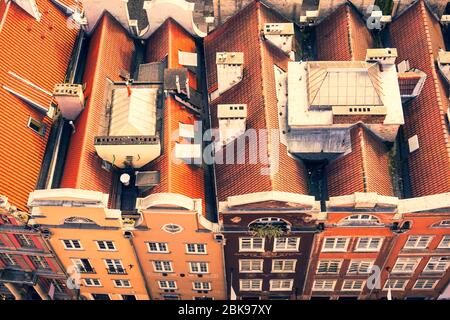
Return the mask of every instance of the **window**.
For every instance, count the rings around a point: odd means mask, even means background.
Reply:
[[[99,279],[91,278],[85,278],[84,281],[85,285],[89,287],[98,287],[102,286],[101,283]]]
[[[292,290],[294,280],[292,279],[273,279],[275,280],[270,280],[270,291],[288,291]]]
[[[32,263],[36,269],[42,269],[46,270],[50,269],[50,267],[45,257],[39,256],[30,255],[29,257]]]
[[[445,237],[444,235],[439,245],[438,246],[439,249],[446,249],[450,248],[450,235],[446,235]]]
[[[93,299],[96,300],[110,300],[110,298],[109,294],[97,294],[93,293],[91,294]]]
[[[418,279],[415,284],[414,283],[413,289],[424,289],[429,290],[434,289],[435,286],[439,280],[437,279]]]
[[[81,258],[72,259],[72,261],[73,263],[77,269],[78,272],[83,273],[95,273],[95,272],[88,259]]]
[[[297,260],[293,259],[275,259],[273,260],[272,261],[272,273],[276,273],[287,272],[292,273],[290,272],[295,272],[295,269]]]
[[[346,252],[349,241],[350,238],[340,237],[334,238],[336,237],[326,237],[323,244],[322,251],[325,252]]]
[[[265,239],[263,238],[239,238],[239,251],[244,252],[262,252],[264,251],[264,247]]]
[[[342,260],[320,260],[318,264],[317,273],[320,274],[336,274],[339,272],[342,262]]]
[[[130,288],[131,286],[131,284],[129,280],[118,279],[114,279],[113,282],[115,286],[115,287],[120,288]]]
[[[435,227],[450,227],[450,220],[444,220],[440,221],[437,225],[432,226]]]
[[[147,242],[148,252],[168,253],[169,252],[167,243],[157,242]]]
[[[350,274],[365,274],[370,272],[374,262],[374,260],[351,260],[348,270],[349,275]]]
[[[240,259],[239,262],[239,271],[242,273],[252,273],[263,272],[263,259]]]
[[[153,261],[154,271],[157,272],[173,272],[173,268],[172,263],[171,261]]]
[[[169,233],[178,233],[182,231],[184,229],[180,226],[175,224],[167,224],[162,227],[163,230]]]
[[[299,247],[300,239],[299,237],[285,237],[283,238],[275,238],[273,251],[275,252],[284,251],[298,251]]]
[[[411,258],[402,257],[398,258],[392,270],[393,273],[411,273],[415,270],[421,259],[420,257],[418,258]]]
[[[126,274],[126,272],[122,264],[121,260],[117,259],[106,259],[104,260],[107,267],[107,270],[109,274]]]
[[[206,244],[202,244],[188,243],[190,244],[186,244],[186,253],[191,254],[206,254]]]
[[[262,289],[262,279],[240,279],[240,291],[261,291]]]
[[[211,290],[211,283],[209,282],[202,282],[196,281],[194,282],[193,283],[193,288],[194,290],[198,290],[202,291],[203,290],[207,290],[207,291]]]
[[[171,289],[177,289],[177,286],[176,281],[172,280],[160,280],[159,282],[158,280],[159,288],[162,289],[166,290]]]
[[[386,289],[391,288],[391,290],[404,290],[408,282],[408,280],[406,279],[391,279],[387,280],[383,289],[384,290],[388,290]]]
[[[28,121],[28,127],[35,131],[37,133],[43,136],[44,134],[45,136],[45,124],[44,124],[37,120],[30,117]]]
[[[63,244],[65,249],[70,250],[81,250],[83,249],[79,240],[61,240]]]
[[[360,291],[362,290],[365,283],[365,281],[361,280],[344,280],[341,290],[344,291]]]
[[[21,246],[24,247],[30,248],[34,248],[36,247],[34,242],[33,241],[30,236],[23,234],[16,234],[15,237]]]
[[[313,284],[313,286],[312,290],[315,291],[333,291],[336,284],[336,280],[315,280]]]
[[[442,273],[446,271],[450,263],[450,256],[447,256],[443,257],[430,257],[429,261],[425,267],[423,272],[438,273]]]
[[[207,273],[209,272],[208,263],[206,262],[189,262],[190,271],[191,273],[202,274]]]
[[[0,253],[0,260],[4,265],[8,266],[12,266],[17,265],[17,263],[13,256],[9,254],[5,253]]]
[[[427,248],[428,245],[431,240],[432,237],[430,236],[421,236],[411,235],[413,236],[409,236],[405,244],[404,249],[423,249]]]
[[[103,240],[99,241],[96,241],[97,246],[99,250],[104,251],[115,251],[116,249],[115,245],[113,241],[108,241]]]
[[[364,214],[357,214],[359,215],[354,215],[348,216],[343,219],[339,222],[339,225],[375,225],[380,223],[379,219],[376,217],[372,215]]]
[[[358,239],[358,242],[355,251],[374,252],[376,252],[380,250],[383,240],[383,238],[377,237],[362,237]]]

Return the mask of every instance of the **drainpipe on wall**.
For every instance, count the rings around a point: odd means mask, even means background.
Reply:
[[[138,265],[139,270],[144,281],[145,288],[147,292],[147,294],[150,300],[153,300],[151,294],[150,286],[148,284],[147,279],[144,274],[141,262],[138,255],[132,238],[130,238],[129,241],[132,248],[133,253]]]

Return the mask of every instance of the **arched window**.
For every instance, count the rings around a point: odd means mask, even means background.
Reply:
[[[450,228],[450,220],[442,220],[439,222],[434,224],[433,227],[438,228]]]
[[[267,217],[263,218],[257,219],[248,224],[249,229],[254,229],[265,226],[270,225],[273,227],[277,227],[281,229],[284,233],[290,231],[291,227],[291,223],[281,218],[273,217]]]
[[[338,224],[339,225],[377,225],[381,224],[379,219],[375,216],[367,214],[356,214],[358,215],[354,215],[348,216],[341,220]]]
[[[183,229],[182,227],[176,224],[174,224],[170,223],[172,224],[167,224],[162,227],[162,231],[163,230],[169,233],[178,233],[182,231]]]
[[[87,218],[81,217],[69,217],[64,220],[64,223],[71,224],[95,224],[95,222],[94,221]]]

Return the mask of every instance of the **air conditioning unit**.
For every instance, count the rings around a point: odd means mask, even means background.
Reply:
[[[78,84],[63,83],[61,84],[56,84],[53,91],[53,95],[57,103],[63,117],[68,120],[75,120],[84,108],[85,101],[83,91],[82,85]]]
[[[123,236],[125,237],[123,238],[130,239],[134,237],[134,236],[132,232],[130,231],[124,231]]]

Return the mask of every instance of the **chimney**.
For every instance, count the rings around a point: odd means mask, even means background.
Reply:
[[[244,133],[246,129],[247,108],[247,104],[217,104],[217,115],[219,122],[219,126],[220,142],[225,145],[232,141]]]
[[[383,48],[379,49],[367,49],[366,56],[366,61],[369,62],[377,62],[381,64],[382,65],[394,65],[397,57],[397,49],[393,48]]]
[[[56,101],[63,117],[68,120],[75,120],[84,108],[84,96],[82,86],[83,85],[77,84],[61,83],[63,84],[56,84],[53,93],[54,98]]]
[[[288,54],[293,50],[294,27],[293,23],[265,23],[263,31],[264,38],[283,51]]]
[[[32,16],[38,21],[40,21],[42,15],[39,11],[38,7],[35,0],[12,0],[25,11]]]
[[[226,91],[241,81],[243,76],[243,68],[244,56],[242,52],[217,52],[216,55],[217,72],[218,90],[219,95]]]

